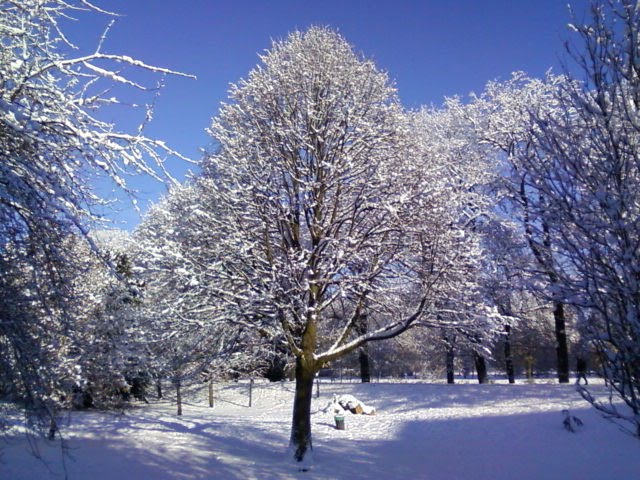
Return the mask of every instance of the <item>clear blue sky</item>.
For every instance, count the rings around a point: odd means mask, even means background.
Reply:
[[[570,19],[566,0],[397,0],[393,1],[319,0],[311,1],[273,0],[95,0],[94,4],[122,15],[111,30],[104,49],[110,53],[124,53],[149,63],[196,75],[198,79],[169,78],[156,106],[155,119],[147,131],[148,135],[160,138],[189,157],[200,158],[199,149],[207,147],[210,141],[204,130],[226,97],[229,84],[245,76],[258,62],[257,54],[269,48],[272,39],[283,39],[290,31],[315,25],[328,26],[339,30],[357,50],[373,60],[395,80],[401,100],[409,108],[441,103],[444,97],[481,91],[488,80],[507,79],[513,71],[522,70],[533,76],[542,76],[550,67],[559,72],[564,51],[563,42],[571,37],[566,27]],[[93,48],[109,19],[104,15],[83,16],[68,31],[75,42],[88,49]],[[140,190],[143,210],[148,199],[157,200],[166,189],[163,185],[147,180],[135,184]],[[122,227],[131,229],[140,221],[134,210],[123,204],[121,213],[111,215]],[[167,165],[180,180],[191,166],[173,160]],[[569,0],[581,19],[586,9],[587,0]],[[131,113],[123,110],[124,118],[114,116],[113,120],[125,127],[131,122]]]

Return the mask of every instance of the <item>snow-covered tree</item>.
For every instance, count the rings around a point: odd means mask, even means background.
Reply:
[[[26,253],[14,244],[6,243],[0,256],[0,311],[2,315],[0,325],[0,384],[3,398],[24,404],[27,408],[27,420],[52,437],[57,429],[55,413],[61,396],[65,390],[65,381],[74,376],[73,366],[66,355],[71,344],[68,328],[70,324],[62,309],[58,291],[63,288],[65,293],[72,291],[72,271],[62,270],[65,275],[60,277],[65,283],[58,284],[53,288],[46,273],[40,272],[36,267],[41,261],[49,268],[68,268],[68,264],[55,263],[39,258],[37,262],[25,260]],[[31,252],[31,254],[41,256],[43,252]],[[79,265],[74,261],[73,266]]]
[[[51,339],[52,332],[67,332],[75,295],[72,287],[77,265],[67,246],[81,238],[91,243],[86,234],[97,206],[104,202],[93,190],[94,179],[101,178],[127,190],[126,175],[144,172],[158,178],[164,174],[162,165],[165,155],[178,155],[162,142],[145,137],[142,127],[132,133],[123,132],[100,117],[101,107],[116,108],[120,102],[108,89],[115,84],[141,91],[148,88],[122,76],[121,65],[163,74],[175,72],[150,66],[128,56],[106,53],[103,48],[104,34],[93,52],[74,57],[75,46],[64,33],[63,22],[76,12],[83,10],[110,15],[87,1],[38,0],[0,2],[0,151],[2,155],[0,166],[0,277],[9,279],[0,295],[4,299],[22,298],[3,309],[0,319],[0,357],[9,359],[4,374],[25,384],[55,384],[60,378],[48,359],[50,351],[57,349],[60,340]],[[54,401],[52,388],[29,388],[21,397],[28,405]],[[21,278],[20,297],[13,296],[14,278]],[[142,125],[151,119],[151,109],[142,112]]]
[[[218,288],[211,270],[217,260],[212,254],[212,247],[219,241],[216,230],[218,210],[203,189],[204,180],[173,188],[158,204],[152,208],[134,234],[136,241],[134,268],[145,287],[143,326],[150,339],[147,346],[152,356],[152,365],[158,380],[168,377],[177,392],[178,414],[181,414],[180,390],[186,381],[200,381],[205,375],[209,381],[237,373],[248,373],[259,366],[265,353],[264,339],[242,325],[234,326],[223,321],[219,314],[219,306],[212,300]]]
[[[560,111],[555,95],[561,85],[567,82],[565,77],[549,75],[546,80],[531,79],[518,71],[506,82],[489,82],[482,96],[473,99],[472,104],[467,111],[476,127],[479,142],[494,148],[493,154],[504,163],[502,180],[496,192],[503,216],[509,222],[516,222],[520,233],[530,253],[524,256],[521,247],[513,251],[512,263],[521,265],[527,274],[529,288],[552,303],[556,335],[556,352],[558,379],[560,383],[567,383],[569,379],[569,359],[566,323],[565,300],[559,292],[560,277],[564,268],[563,259],[557,252],[557,240],[562,227],[554,222],[553,213],[543,205],[547,200],[545,195],[531,179],[531,173],[526,165],[536,152],[535,130],[532,126],[531,115]],[[523,265],[522,258],[530,260],[529,266]]]
[[[511,346],[512,329],[518,321],[514,318],[514,312],[512,299],[514,292],[518,292],[522,287],[522,265],[517,254],[523,252],[520,243],[514,235],[514,230],[510,224],[500,220],[489,221],[484,229],[483,242],[485,253],[481,281],[483,296],[490,304],[494,305],[497,310],[505,319],[501,335],[503,350],[504,365],[509,383],[515,383],[515,371]]]
[[[498,221],[493,213],[496,200],[491,196],[493,185],[498,179],[495,159],[488,155],[487,146],[478,135],[475,120],[467,111],[473,106],[464,105],[459,98],[448,98],[440,109],[423,109],[413,115],[413,134],[416,145],[415,150],[424,162],[433,162],[435,158],[442,169],[442,185],[436,186],[431,182],[429,186],[456,198],[457,206],[450,213],[451,226],[456,230],[462,241],[457,247],[451,244],[452,251],[465,252],[465,246],[478,241],[478,248],[468,250],[469,257],[458,265],[467,265],[467,269],[449,273],[447,286],[440,294],[435,304],[438,318],[445,324],[440,337],[449,356],[447,363],[451,366],[451,355],[456,349],[469,352],[475,361],[481,383],[486,382],[486,358],[491,356],[491,348],[501,332],[500,317],[494,303],[487,293],[486,283],[488,255],[485,247],[481,258],[474,257],[480,245],[487,246],[487,238],[495,232]],[[465,253],[461,253],[458,260],[463,260]],[[453,379],[449,370],[447,379]]]
[[[132,395],[140,399],[144,398],[144,387],[148,380],[147,333],[141,324],[144,290],[133,272],[133,256],[134,246],[127,232],[115,230],[92,231],[91,237],[100,250],[102,259],[92,256],[88,246],[80,240],[72,253],[85,259],[85,268],[79,273],[76,283],[77,296],[71,335],[74,348],[71,356],[78,374],[78,380],[71,386],[75,392],[75,406],[95,406],[106,407],[119,404]]]
[[[238,324],[284,339],[290,353],[296,358],[296,383],[291,438],[294,459],[302,462],[311,448],[310,409],[314,374],[322,367],[369,342],[392,338],[417,323],[431,319],[436,298],[448,296],[476,259],[479,247],[462,219],[467,191],[460,190],[456,172],[444,164],[449,157],[421,152],[409,133],[411,128],[385,73],[379,72],[371,61],[360,58],[339,34],[323,28],[314,28],[274,43],[248,78],[232,86],[228,103],[223,105],[209,132],[220,147],[204,161],[204,175],[220,212],[217,223],[216,263],[209,269],[217,283],[216,301],[222,306],[221,315]],[[332,307],[344,300],[347,310],[336,323]],[[357,327],[365,314],[370,322],[365,332]]]
[[[551,112],[533,112],[536,153],[528,159],[529,182],[547,199],[545,204],[536,203],[534,208],[546,210],[557,237],[555,244],[567,267],[559,275],[560,292],[576,306],[599,356],[604,377],[613,395],[624,401],[628,411],[616,408],[612,402],[601,402],[580,386],[583,396],[610,417],[628,420],[635,435],[640,436],[640,101],[640,3],[631,0],[593,1],[590,23],[571,25],[580,42],[568,47],[585,78],[563,84],[553,99],[559,108]]]

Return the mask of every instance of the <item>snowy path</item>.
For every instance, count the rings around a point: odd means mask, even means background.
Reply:
[[[572,385],[482,385],[468,384],[448,385],[419,383],[321,384],[321,397],[313,400],[312,417],[315,461],[313,469],[308,473],[297,472],[286,456],[294,385],[286,384],[255,384],[252,407],[248,408],[248,384],[231,384],[218,388],[216,406],[212,409],[206,405],[206,392],[202,391],[185,406],[183,418],[176,417],[173,404],[163,402],[131,409],[124,416],[91,412],[75,412],[67,434],[71,457],[66,463],[70,479],[320,479],[493,479],[547,479],[640,479],[640,442],[603,419],[580,398]],[[13,480],[63,478],[59,448],[40,441],[39,447],[52,472],[27,453],[24,437],[20,435],[3,447],[0,477]],[[322,411],[334,394],[350,393],[378,410],[377,416],[346,415],[346,431],[335,430],[332,412]],[[563,429],[561,410],[567,408],[584,421],[585,427],[575,435]]]

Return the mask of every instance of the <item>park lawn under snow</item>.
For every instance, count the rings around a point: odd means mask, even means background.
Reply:
[[[69,479],[287,479],[291,478],[312,479],[532,479],[640,479],[640,442],[605,419],[580,398],[573,385],[541,384],[499,384],[481,385],[466,383],[452,385],[425,383],[320,383],[320,398],[314,398],[312,408],[314,455],[311,471],[299,472],[287,452],[294,383],[255,383],[250,408],[247,383],[218,385],[214,409],[208,407],[206,389],[191,392],[182,417],[175,416],[175,406],[167,401],[135,406],[122,415],[96,412],[73,412],[65,433],[69,449],[65,462]],[[32,456],[25,435],[15,435],[2,448],[0,478],[16,480],[29,479],[64,478],[59,443],[39,441],[36,446],[44,462]],[[350,394],[377,409],[376,416],[346,414],[346,430],[335,430],[332,410],[323,411],[335,394]],[[564,430],[562,410],[567,408],[585,423],[577,434]]]

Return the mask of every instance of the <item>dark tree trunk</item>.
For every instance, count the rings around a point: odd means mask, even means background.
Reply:
[[[551,229],[545,216],[547,211],[542,210],[542,236],[536,241],[530,218],[530,202],[526,192],[526,183],[524,175],[521,179],[520,194],[524,211],[523,220],[527,239],[530,247],[539,265],[546,270],[550,285],[552,289],[559,285],[559,278],[555,269],[551,237]],[[558,379],[560,383],[569,383],[569,363],[565,319],[564,306],[561,302],[553,300],[553,312],[555,323],[556,346]],[[539,193],[539,205],[544,206],[546,203],[543,195]]]
[[[368,344],[364,343],[358,350],[360,369],[361,383],[370,383],[371,379],[370,366],[370,359],[369,355]],[[363,335],[367,333],[368,329],[368,322],[366,314],[362,314],[357,324],[357,331],[358,335]]]
[[[488,382],[487,370],[485,358],[481,355],[476,352],[473,352],[474,361],[477,374],[478,380],[480,384],[484,384]]]
[[[269,381],[274,382],[278,382],[286,379],[287,356],[283,353],[277,350],[276,354],[270,362],[264,375]]]
[[[163,398],[162,391],[162,382],[160,378],[158,378],[156,382],[157,395],[158,399],[162,399]]]
[[[446,364],[447,384],[455,384],[455,369],[454,365],[455,357],[455,353],[454,349],[452,345],[448,345],[446,352]]]
[[[214,407],[214,396],[213,379],[210,378],[208,384],[208,393],[209,407],[212,408]]]
[[[174,384],[176,389],[177,401],[177,415],[180,416],[182,415],[182,408],[181,387],[181,383],[180,379],[174,379]]]
[[[49,429],[47,436],[48,441],[49,440],[54,440],[55,438],[56,433],[59,431],[58,426],[56,419],[52,416],[50,420],[50,424]]]
[[[566,330],[564,306],[561,302],[554,301],[554,308],[553,312],[555,324],[557,363],[558,377],[559,383],[569,383],[569,361]]]
[[[511,325],[505,325],[505,341],[504,346],[505,366],[509,384],[515,384],[515,374],[512,355],[511,352]]]
[[[296,461],[300,462],[304,460],[306,454],[312,449],[311,434],[311,424],[310,419],[314,377],[315,373],[314,367],[300,357],[296,359],[296,367],[295,371],[296,383],[293,412],[292,428],[290,442],[294,452],[294,457]]]
[[[359,348],[359,352],[360,374],[362,383],[370,383],[371,379],[370,366],[370,362],[367,344],[366,344]]]

